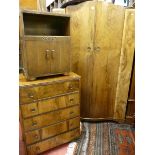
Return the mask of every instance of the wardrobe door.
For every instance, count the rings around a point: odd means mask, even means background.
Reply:
[[[124,20],[124,14],[125,10],[123,7],[114,5],[112,4],[101,2],[96,2],[95,23],[94,49],[94,58],[93,79],[93,83],[92,90],[93,88],[92,97],[92,102],[90,108],[90,116],[94,118],[102,118],[111,119],[113,118],[115,102],[116,92],[117,83],[120,60],[120,56],[122,39]]]
[[[95,8],[95,2],[93,1],[91,2],[86,2],[76,5],[67,7],[66,10],[71,16],[70,26],[71,42],[71,70],[76,73],[80,75],[81,75],[81,117],[90,117],[89,114],[89,110],[91,105],[92,99],[92,87],[93,83],[92,79],[93,69],[93,50],[94,32],[94,28]]]
[[[130,86],[132,71],[134,57],[135,47],[135,10],[133,9],[126,9],[125,12],[124,28],[123,33],[122,45],[120,61],[119,72],[117,87],[117,91],[115,103],[115,107],[114,118],[117,119],[125,119],[126,108],[127,104],[128,94]],[[133,106],[134,108],[134,105]]]

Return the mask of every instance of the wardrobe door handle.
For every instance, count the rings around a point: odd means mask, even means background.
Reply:
[[[92,51],[91,50],[91,47],[87,47],[88,52]]]
[[[95,47],[95,49],[94,50],[98,52],[100,51],[100,47]]]

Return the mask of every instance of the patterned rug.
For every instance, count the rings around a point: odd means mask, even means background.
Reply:
[[[127,124],[107,123],[91,123],[85,122],[83,123],[82,124],[82,133],[80,138],[73,142],[69,144],[68,150],[66,154],[67,155],[72,155],[70,154],[77,155],[134,155],[135,153],[135,130],[132,126]]]

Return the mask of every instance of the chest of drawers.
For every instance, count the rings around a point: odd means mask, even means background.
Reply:
[[[65,143],[70,141],[80,136],[80,77],[74,73],[71,73],[67,76],[57,76],[50,78],[39,79],[35,81],[26,81],[25,77],[21,73],[20,78],[19,98],[20,104],[20,122],[22,126],[23,139],[24,139],[27,154],[33,155],[41,153],[49,149]]]

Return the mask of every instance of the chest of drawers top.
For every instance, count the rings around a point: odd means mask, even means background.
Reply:
[[[19,94],[20,104],[25,104],[34,102],[40,100],[54,97],[59,96],[70,93],[79,91],[80,83],[79,84],[80,76],[76,74],[71,72],[69,75],[65,76],[57,76],[50,78],[45,78],[34,81],[27,81],[23,75],[21,73],[20,78],[20,83],[19,81],[20,87],[20,92]]]
[[[72,72],[70,72],[69,75],[63,76],[65,75],[61,76],[60,75],[58,76],[53,76],[49,78],[50,77],[39,78],[38,80],[32,81],[27,81],[25,77],[22,73],[19,75],[19,86],[21,87],[25,87],[29,86],[29,87],[42,85],[46,85],[50,84],[63,82],[75,80],[79,80],[80,78],[80,76]]]

